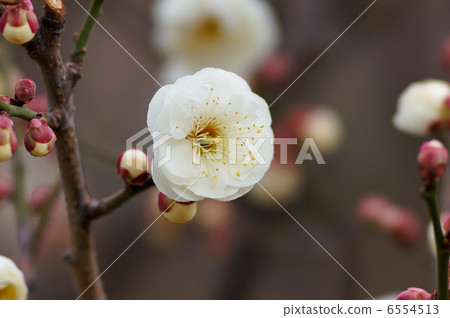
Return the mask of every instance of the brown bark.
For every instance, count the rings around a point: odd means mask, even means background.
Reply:
[[[70,223],[71,241],[71,247],[67,259],[72,269],[73,276],[77,287],[77,293],[80,294],[93,284],[80,298],[84,299],[106,299],[101,279],[97,279],[99,275],[97,259],[90,223],[90,219],[86,217],[90,201],[85,181],[83,168],[79,153],[79,147],[76,132],[74,118],[73,92],[75,79],[78,79],[80,70],[69,65],[65,66],[60,53],[60,37],[65,25],[65,7],[61,1],[46,0],[43,15],[40,22],[40,29],[33,40],[25,45],[31,58],[35,59],[39,65],[45,82],[48,98],[49,112],[53,119],[53,126],[58,140],[56,144],[60,171]]]

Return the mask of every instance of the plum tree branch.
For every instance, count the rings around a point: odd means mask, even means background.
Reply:
[[[96,219],[107,215],[123,204],[130,199],[151,187],[155,184],[152,179],[150,179],[142,186],[127,187],[117,192],[106,198],[98,200],[92,200],[90,209],[89,218],[92,219]]]
[[[84,290],[99,276],[99,271],[96,252],[89,222],[84,222],[84,215],[91,200],[87,188],[82,163],[79,152],[74,119],[75,108],[73,102],[73,78],[69,68],[63,62],[60,51],[60,40],[65,24],[65,4],[60,0],[45,0],[44,10],[40,23],[40,27],[33,40],[24,45],[28,52],[29,56],[39,64],[46,87],[49,107],[49,111],[59,119],[58,128],[55,132],[58,139],[56,144],[58,157],[59,168],[70,222],[71,246],[68,259],[71,266],[78,293]],[[90,290],[82,296],[86,299],[105,299],[106,297],[101,280],[97,280]]]
[[[74,119],[75,107],[73,101],[74,89],[77,82],[81,77],[81,70],[90,36],[95,25],[95,21],[100,15],[105,0],[93,0],[90,13],[82,27],[80,34],[76,39],[71,60],[66,64],[62,61],[60,49],[60,38],[65,26],[65,6],[62,0],[45,0],[44,10],[39,25],[39,29],[33,40],[23,45],[31,58],[37,62],[41,70],[46,88],[48,101],[48,112],[44,115],[55,132],[57,139],[56,145],[62,186],[64,192],[70,225],[70,250],[66,258],[71,267],[78,293],[84,292],[81,299],[106,299],[101,278],[99,279],[99,269],[95,247],[91,229],[92,221],[111,212],[118,207],[154,184],[150,179],[143,187],[128,187],[107,198],[101,199],[92,199],[88,192],[82,163],[79,152],[79,146]],[[23,107],[14,106],[0,101],[0,110],[4,110],[14,117],[30,120],[40,114]],[[0,13],[5,8],[0,5]]]

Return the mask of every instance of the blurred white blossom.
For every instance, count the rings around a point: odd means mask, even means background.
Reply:
[[[429,133],[434,129],[437,129],[442,126],[447,126],[450,115],[450,86],[447,82],[439,80],[424,80],[426,81],[417,82],[410,85],[403,91],[398,100],[397,111],[393,119],[394,126],[401,131],[415,135],[425,135]]]
[[[23,274],[19,268],[15,265],[13,261],[6,257],[0,255],[0,300],[23,300],[27,298],[28,291]]]
[[[178,79],[175,84],[165,86],[156,93],[149,105],[148,126],[155,140],[162,135],[171,137],[161,146],[153,146],[152,177],[159,190],[170,198],[181,202],[198,201],[208,198],[224,201],[232,200],[245,194],[262,178],[268,169],[273,156],[274,147],[270,140],[273,136],[271,125],[271,117],[266,101],[252,92],[246,81],[235,74],[219,69],[207,68],[195,74]],[[162,161],[167,155],[167,147],[170,147],[170,160],[161,166]]]
[[[162,78],[169,83],[184,75],[191,74],[205,67],[216,67],[226,69],[247,78],[264,62],[275,49],[279,41],[279,27],[273,10],[267,2],[262,0],[159,0],[153,10],[156,25],[155,42],[167,59],[166,64],[163,70]]]

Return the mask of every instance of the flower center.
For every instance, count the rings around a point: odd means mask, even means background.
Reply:
[[[200,116],[200,120],[198,120],[195,127],[186,138],[193,141],[194,150],[198,151],[202,154],[207,153],[217,153],[222,147],[223,140],[223,136],[219,129],[215,119],[211,118],[206,119]]]
[[[9,284],[4,288],[0,289],[0,300],[14,300],[15,298],[15,290],[13,285]]]
[[[216,40],[221,38],[223,34],[223,30],[219,20],[216,18],[211,16],[203,19],[197,26],[194,31],[195,37],[197,39],[200,41],[207,41]]]

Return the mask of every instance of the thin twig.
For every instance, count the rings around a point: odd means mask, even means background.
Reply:
[[[39,115],[39,113],[37,113],[24,106],[17,106],[11,105],[5,102],[0,99],[0,109],[1,111],[5,111],[12,117],[14,117],[29,121]],[[41,114],[42,116],[48,120],[48,116]]]
[[[75,39],[75,44],[72,52],[71,61],[77,64],[82,65],[87,52],[87,46],[92,32],[96,23],[94,22],[102,15],[102,8],[106,0],[94,0],[91,5],[89,12],[89,15],[87,15],[83,25],[79,34]]]
[[[90,219],[96,219],[107,215],[123,204],[130,199],[153,186],[154,184],[153,180],[149,179],[146,184],[142,186],[128,187],[125,188],[106,198],[98,200],[92,200],[91,205],[89,216]]]

